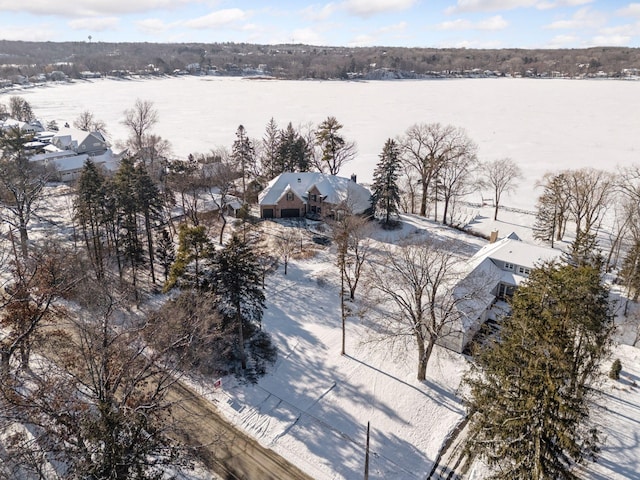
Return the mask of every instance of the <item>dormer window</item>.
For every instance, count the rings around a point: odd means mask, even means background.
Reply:
[[[504,266],[505,270],[509,270],[513,271],[515,268],[514,264],[506,262],[505,262]]]

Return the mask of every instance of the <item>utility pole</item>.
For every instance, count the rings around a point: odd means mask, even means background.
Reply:
[[[364,480],[368,480],[369,478],[369,455],[370,433],[370,422],[368,422],[367,425],[366,447],[365,454],[365,463]]]

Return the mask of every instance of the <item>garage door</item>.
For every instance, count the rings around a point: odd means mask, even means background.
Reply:
[[[262,212],[262,217],[266,219],[270,218],[274,218],[274,212],[273,208],[264,208]]]
[[[281,217],[284,218],[290,218],[299,217],[300,215],[300,210],[296,208],[297,209],[282,209],[281,212]]]

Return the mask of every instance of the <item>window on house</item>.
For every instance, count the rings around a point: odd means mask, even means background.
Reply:
[[[519,274],[527,276],[530,274],[530,270],[531,269],[520,266],[522,267],[519,267],[518,272]]]
[[[320,214],[321,212],[321,207],[317,207],[317,213]]]
[[[513,271],[515,267],[514,264],[506,262],[505,261],[504,268],[507,270],[511,270]]]
[[[502,283],[500,283],[498,287],[497,298],[501,300],[506,300],[512,297],[515,291],[515,287],[511,285],[507,285]]]
[[[287,192],[286,196],[286,200],[288,201],[292,201],[294,197],[292,192]]]
[[[314,201],[315,202],[317,198],[317,195],[315,194],[311,194],[311,201]]]

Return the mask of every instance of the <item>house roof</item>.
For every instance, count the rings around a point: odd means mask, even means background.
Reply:
[[[354,213],[361,213],[370,207],[371,193],[367,188],[347,178],[316,172],[285,172],[270,181],[266,188],[259,195],[259,205],[275,205],[285,192],[289,189],[306,202],[308,192],[315,186],[325,202],[336,205],[344,202],[348,203]]]
[[[486,245],[475,254],[470,261],[471,265],[478,266],[483,261],[488,258],[498,262],[508,262],[517,265],[529,268],[534,268],[537,264],[541,262],[554,260],[560,257],[561,251],[537,245],[527,243],[520,240],[516,235],[515,240],[511,235],[494,243]]]
[[[462,324],[467,326],[477,318],[483,310],[487,309],[495,299],[495,295],[491,291],[500,283],[517,286],[528,277],[503,268],[505,262],[532,269],[542,262],[558,259],[562,255],[561,251],[524,242],[519,239],[516,234],[512,234],[494,243],[487,244],[476,253],[469,261],[467,265],[467,274],[456,288],[456,295],[462,296],[468,292],[474,292],[473,297],[459,305],[466,317]]]

